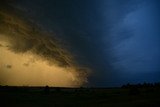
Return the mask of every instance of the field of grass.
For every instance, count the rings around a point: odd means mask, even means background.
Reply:
[[[0,90],[0,106],[3,107],[160,107],[160,88],[151,87],[149,88],[139,88],[135,89],[129,88],[55,88],[35,87],[2,87],[1,85]]]

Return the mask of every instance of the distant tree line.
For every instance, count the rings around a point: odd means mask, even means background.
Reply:
[[[132,84],[128,83],[128,84],[122,86],[122,88],[135,88],[133,87],[138,88],[144,88],[155,87],[159,87],[160,89],[160,82],[154,83],[146,83],[146,82],[142,84],[138,83],[140,84]]]

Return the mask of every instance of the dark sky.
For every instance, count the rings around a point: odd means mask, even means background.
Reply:
[[[160,23],[159,19],[160,13],[160,8],[159,10],[160,2],[157,0],[19,0],[14,3],[15,6],[21,10],[24,11],[24,15],[29,18],[49,32],[53,32],[56,33],[57,37],[69,44],[70,51],[75,55],[76,61],[80,64],[91,68],[92,72],[89,77],[89,86],[117,86],[128,83],[153,82],[160,82],[160,32],[159,27]]]

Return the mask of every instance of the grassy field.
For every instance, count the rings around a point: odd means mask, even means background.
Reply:
[[[149,88],[98,88],[55,88],[35,87],[2,87],[1,85],[0,90],[0,103],[1,107],[160,107],[160,88],[151,87]]]

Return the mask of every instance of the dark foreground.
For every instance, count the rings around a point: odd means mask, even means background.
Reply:
[[[63,88],[33,87],[0,87],[0,106],[3,107],[160,107],[160,88],[153,87],[145,88],[97,88],[99,89],[93,88],[76,88],[78,89],[70,88]]]

